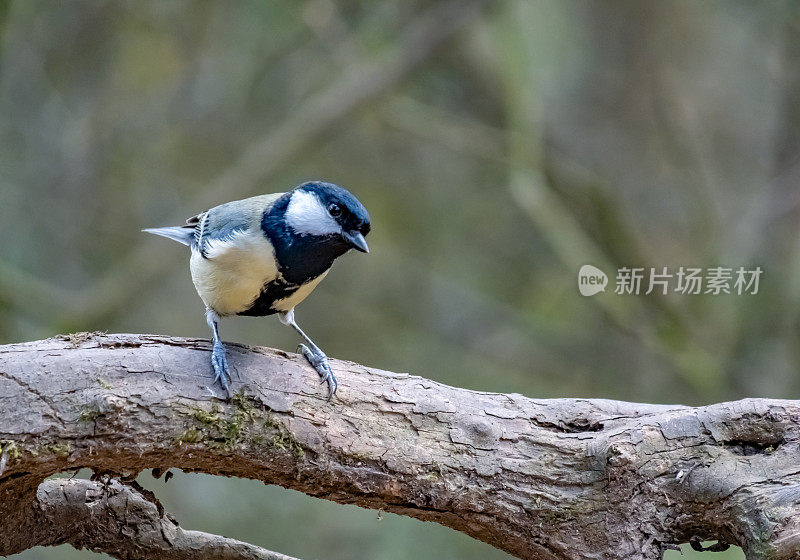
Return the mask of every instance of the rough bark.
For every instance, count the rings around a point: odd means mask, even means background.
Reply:
[[[68,543],[80,548],[88,548],[126,559],[155,558],[162,560],[192,560],[213,558],[219,560],[297,560],[288,556],[272,552],[235,540],[202,532],[183,530],[170,514],[165,514],[153,498],[117,480],[99,481],[57,479],[44,481],[37,490],[36,531],[41,535],[39,545],[54,545]]]
[[[84,467],[129,479],[144,468],[169,468],[257,479],[321,497],[441,523],[526,559],[660,558],[664,549],[694,538],[717,539],[742,546],[749,559],[800,558],[800,432],[800,401],[752,399],[697,408],[585,399],[544,400],[452,388],[419,377],[376,370],[348,362],[332,361],[340,382],[338,395],[329,403],[315,373],[300,357],[275,350],[228,344],[237,395],[230,403],[215,397],[207,341],[154,335],[79,335],[0,347],[0,554],[11,554],[37,545],[67,542],[127,558],[186,558],[199,549],[213,558],[278,558],[282,556],[227,539],[179,529],[141,491],[119,482],[44,480],[52,474]]]

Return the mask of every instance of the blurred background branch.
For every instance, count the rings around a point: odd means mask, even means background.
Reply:
[[[276,127],[247,146],[240,157],[201,193],[193,203],[203,210],[226,201],[218,193],[225,193],[228,198],[243,198],[257,192],[256,187],[310,144],[359,108],[389,90],[429,56],[446,39],[476,16],[483,0],[451,0],[433,5],[406,25],[388,51],[377,56],[365,55],[345,63],[345,71],[319,93],[313,94]],[[159,278],[173,270],[163,265],[170,251],[161,243],[143,240],[142,245],[120,260],[104,277],[73,293],[39,279],[33,278],[8,264],[0,265],[0,286],[6,286],[11,303],[55,320],[74,330],[101,322]],[[52,317],[53,311],[60,308],[60,316]],[[173,218],[178,224],[186,216]]]

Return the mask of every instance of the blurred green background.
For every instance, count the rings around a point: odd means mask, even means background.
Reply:
[[[797,398],[800,387],[800,248],[797,235],[800,210],[800,10],[796,2],[496,0],[482,3],[393,0],[221,1],[0,1],[0,342],[16,342],[84,329],[208,337],[202,305],[191,284],[184,247],[140,233],[140,228],[176,224],[218,202],[281,190],[315,177],[351,188],[372,213],[371,255],[347,255],[297,313],[298,321],[329,354],[389,370],[406,371],[462,387],[543,397],[598,397],[665,403],[699,404],[748,396]],[[306,559],[508,558],[487,546],[440,526],[324,502],[252,481],[179,475],[168,484],[142,477],[186,527],[221,533]],[[577,269],[589,262],[612,276],[620,266],[762,266],[759,295],[735,296],[578,295]],[[223,339],[294,349],[297,337],[273,318],[223,321]],[[95,555],[64,548],[29,550],[18,559],[89,558]],[[742,559],[740,550],[714,556]]]

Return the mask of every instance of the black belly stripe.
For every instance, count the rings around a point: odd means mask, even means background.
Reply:
[[[292,295],[300,286],[286,282],[284,279],[278,279],[268,283],[262,288],[261,292],[251,306],[246,310],[237,314],[241,316],[266,316],[279,312],[272,307],[275,302],[286,298]]]

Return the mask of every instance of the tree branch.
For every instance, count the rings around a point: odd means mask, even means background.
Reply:
[[[296,559],[232,539],[197,531],[183,530],[171,516],[163,514],[152,500],[130,487],[112,479],[105,484],[84,480],[55,479],[46,481],[39,486],[37,494],[38,514],[36,523],[39,540],[35,545],[55,545],[68,543],[79,549],[86,548],[124,558],[171,560],[194,560],[198,558],[212,558],[216,560],[292,560]]]
[[[328,404],[315,372],[298,356],[268,349],[228,344],[237,397],[225,403],[212,394],[208,341],[144,335],[76,335],[0,348],[0,554],[11,554],[42,543],[70,542],[122,557],[184,558],[191,546],[219,547],[219,558],[269,558],[271,553],[218,537],[174,529],[170,521],[145,504],[143,495],[114,481],[107,492],[91,481],[43,481],[53,473],[85,467],[129,477],[146,468],[171,468],[257,479],[332,500],[403,514],[452,527],[524,559],[660,558],[664,549],[697,537],[741,545],[749,559],[796,559],[800,544],[800,461],[799,402],[755,399],[696,408],[582,399],[539,400],[453,388],[418,377],[370,369],[348,362],[332,361],[340,382],[336,398]],[[151,540],[131,541],[124,529],[131,522],[153,534]],[[117,499],[137,504],[132,517],[118,517]],[[66,507],[77,513],[69,516],[47,514]],[[69,496],[88,496],[88,503]]]

